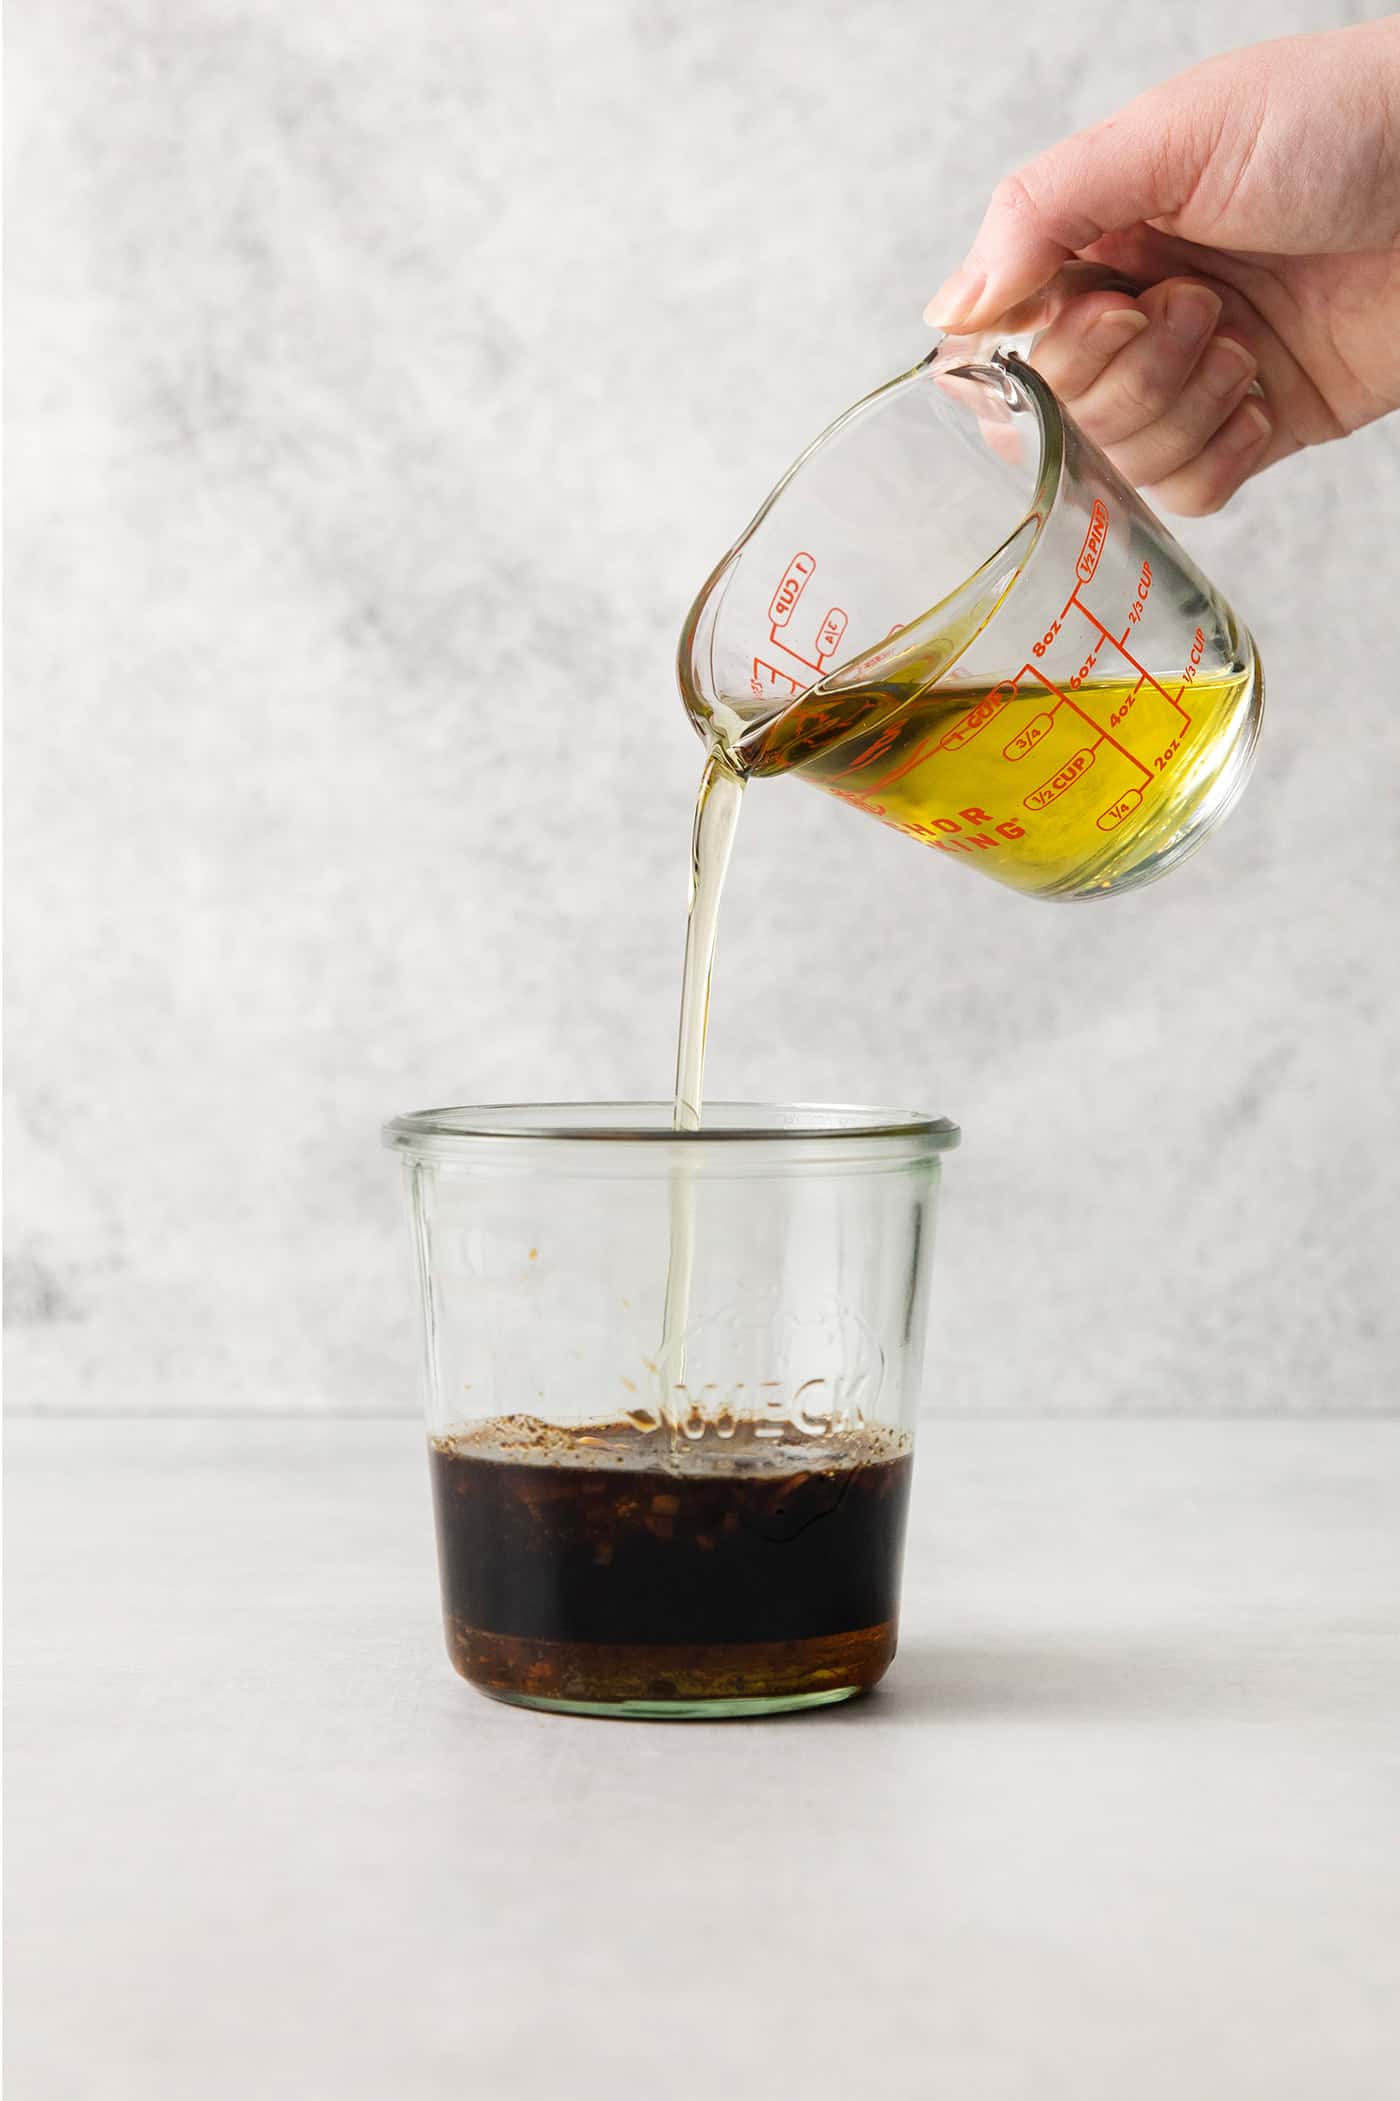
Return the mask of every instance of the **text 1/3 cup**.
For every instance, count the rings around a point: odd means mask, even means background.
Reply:
[[[449,1656],[461,1675],[501,1700],[565,1711],[660,1717],[753,1715],[844,1699],[875,1684],[894,1655],[940,1159],[959,1137],[947,1120],[879,1110],[708,1106],[702,1131],[674,1132],[669,1103],[448,1109],[401,1117],[384,1134],[404,1161],[421,1312],[421,1359]]]

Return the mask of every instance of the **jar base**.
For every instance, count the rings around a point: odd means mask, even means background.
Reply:
[[[884,1675],[896,1651],[895,1620],[829,1635],[778,1641],[651,1645],[631,1643],[530,1640],[491,1634],[448,1617],[448,1651],[456,1671],[477,1690],[500,1700],[546,1711],[653,1718],[701,1719],[777,1713],[843,1700],[872,1687]]]
[[[859,1685],[797,1694],[690,1700],[623,1700],[614,1702],[558,1699],[481,1687],[474,1688],[501,1703],[536,1711],[608,1719],[655,1721],[717,1721],[762,1718],[842,1703],[862,1695],[868,1688]]]

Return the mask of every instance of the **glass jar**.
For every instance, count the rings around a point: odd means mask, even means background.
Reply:
[[[459,1673],[500,1699],[562,1711],[662,1717],[751,1715],[841,1700],[873,1686],[894,1656],[903,1541],[920,1389],[939,1156],[959,1139],[948,1120],[880,1110],[710,1105],[701,1131],[673,1131],[670,1103],[443,1109],[397,1118],[384,1134],[403,1159],[421,1309],[421,1359],[449,1653]]]

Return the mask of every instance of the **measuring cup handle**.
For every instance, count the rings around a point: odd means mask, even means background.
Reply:
[[[1093,290],[1113,290],[1136,298],[1144,288],[1120,272],[1103,265],[1077,261],[1064,264],[1048,284],[1006,312],[991,328],[969,334],[943,336],[925,363],[938,366],[990,364],[997,354],[1018,356],[1025,363],[1033,363],[1033,351],[1038,340],[1071,300]],[[1264,398],[1264,388],[1257,377],[1248,389],[1251,397]]]
[[[987,364],[996,352],[1013,353],[1029,363],[1037,338],[1046,331],[1069,301],[1093,290],[1111,290],[1137,296],[1143,288],[1116,270],[1090,262],[1067,262],[1046,285],[1003,314],[990,328],[970,334],[944,335],[928,362]]]

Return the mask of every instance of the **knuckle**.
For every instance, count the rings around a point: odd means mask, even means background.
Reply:
[[[992,205],[998,212],[1020,220],[1036,220],[1039,216],[1039,205],[1032,188],[1033,173],[1029,168],[1013,172],[999,180],[992,194]]]
[[[1046,150],[1001,179],[992,193],[991,212],[1006,214],[1074,252],[1099,238],[1103,229],[1086,214],[1080,201],[1083,145],[1080,139],[1070,139]]]
[[[1129,365],[1127,369],[1113,373],[1115,389],[1121,406],[1140,420],[1159,417],[1179,399],[1179,386]]]

